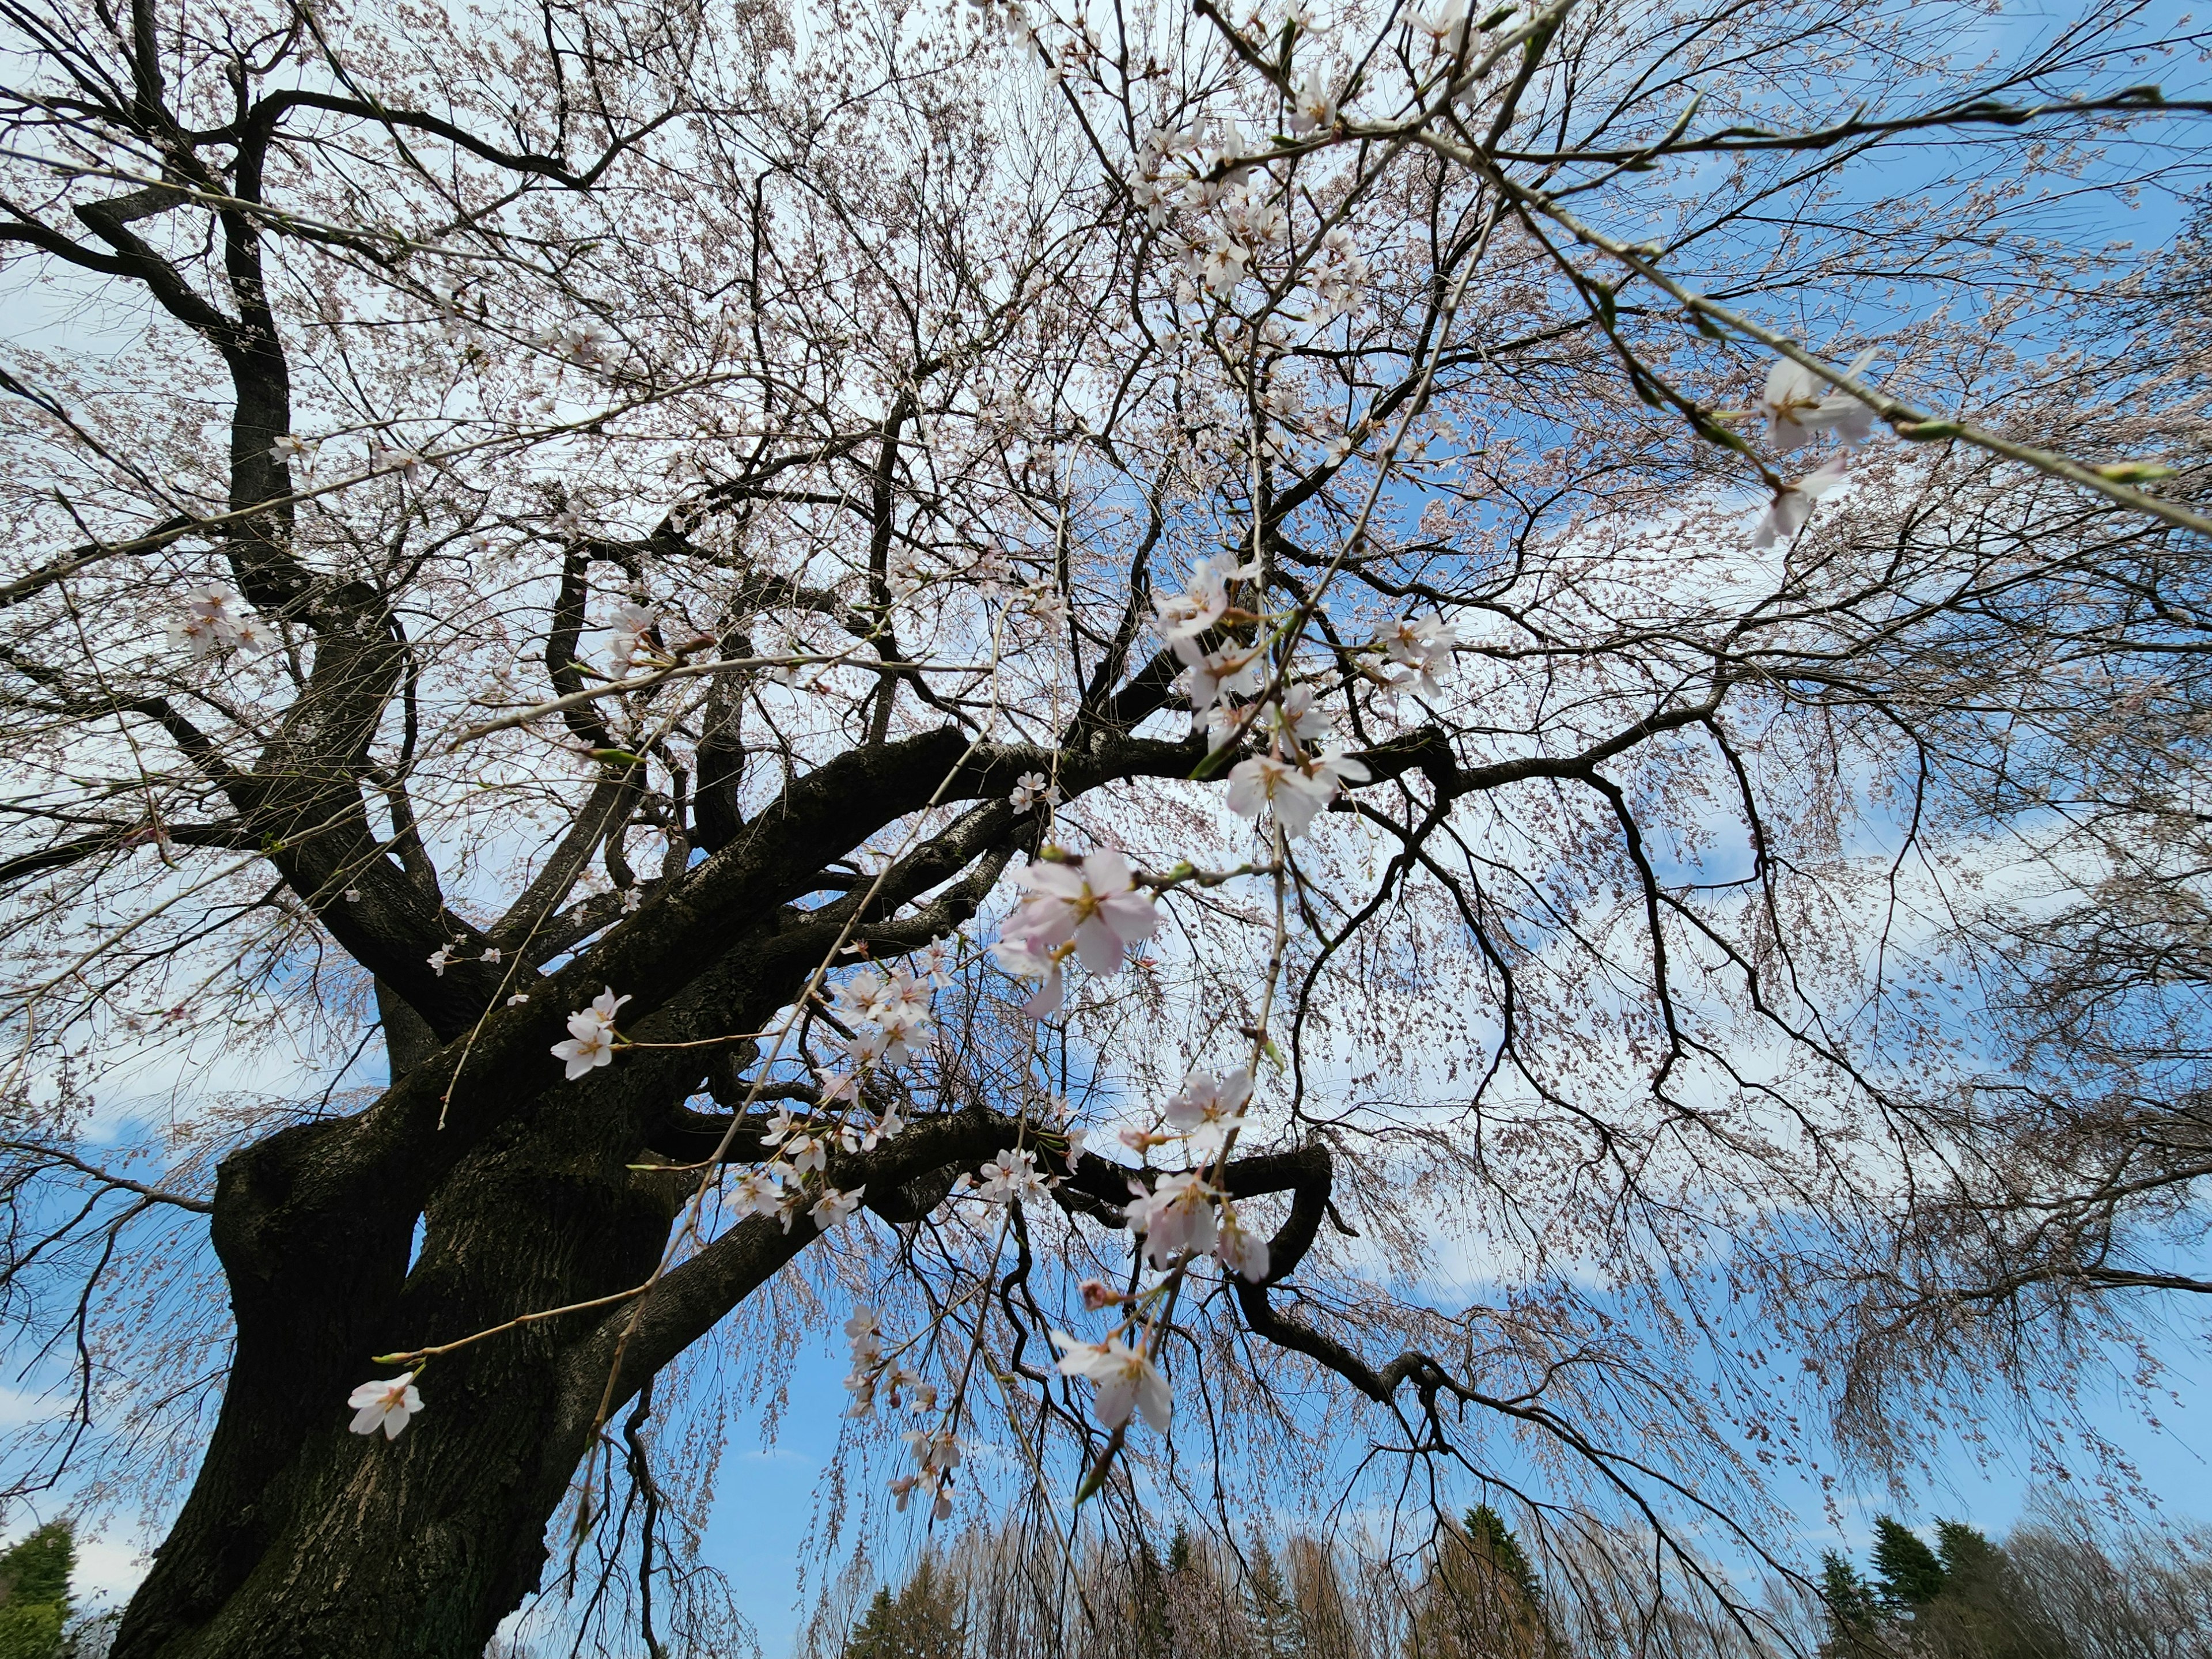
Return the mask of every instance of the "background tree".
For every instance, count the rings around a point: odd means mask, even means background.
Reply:
[[[939,1567],[934,1556],[926,1553],[908,1581],[895,1594],[887,1587],[880,1587],[844,1646],[845,1659],[961,1659],[967,1647],[959,1613],[960,1589]]]
[[[474,1654],[549,1571],[586,1623],[721,1617],[696,1548],[714,1447],[815,1332],[844,1320],[878,1511],[1094,1498],[1124,1540],[1096,1629],[1157,1618],[1147,1531],[1194,1470],[1316,1503],[1445,1465],[1541,1479],[1530,1512],[1567,1528],[1644,1528],[1664,1571],[1633,1593],[1723,1595],[1686,1528],[1721,1525],[1757,1554],[1761,1468],[1832,1432],[1863,1465],[1909,1464],[1915,1431],[2090,1358],[2197,1270],[2151,1273],[2207,1170],[2138,1080],[2196,1052],[2186,1011],[2138,999],[2126,1041],[2063,1058],[2009,1013],[2065,1000],[2004,908],[2033,866],[2040,915],[2078,915],[2130,861],[2165,870],[2209,726],[2191,670],[2206,606],[2196,337],[2130,323],[2191,252],[2132,258],[2079,212],[2104,185],[2177,192],[2196,131],[2192,44],[2124,7],[2035,21],[1984,64],[1953,58],[1971,5],[1308,9],[703,6],[587,0],[548,10],[9,3],[0,225],[16,301],[69,313],[4,368],[5,890],[9,908],[6,1307],[66,1408],[14,1449],[15,1492],[92,1478],[183,1503],[116,1637],[118,1656]],[[1008,1490],[962,1446],[1003,1421],[1024,1446]],[[1510,1581],[1462,1539],[1437,1559],[1512,1613]],[[1806,1416],[1771,1381],[1778,1348],[1808,1362]],[[2048,1213],[2112,1244],[2036,1255]]]
[[[70,1617],[70,1581],[75,1566],[74,1528],[64,1520],[43,1524],[0,1554],[0,1656],[7,1659],[62,1659],[67,1646],[64,1632]]]

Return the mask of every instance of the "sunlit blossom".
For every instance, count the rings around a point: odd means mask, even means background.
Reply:
[[[388,1441],[396,1438],[414,1415],[424,1411],[423,1403],[413,1382],[416,1373],[410,1370],[390,1380],[365,1382],[352,1392],[346,1403],[356,1412],[349,1426],[352,1433],[369,1436],[380,1429]]]
[[[1791,359],[1779,358],[1770,365],[1759,405],[1767,420],[1770,434],[1777,447],[1785,452],[1796,447],[1819,431],[1833,431],[1849,445],[1867,441],[1875,417],[1872,408],[1848,392],[1822,391],[1831,383]],[[1847,368],[1845,374],[1855,380],[1870,363],[1877,352],[1871,349],[1860,354]]]

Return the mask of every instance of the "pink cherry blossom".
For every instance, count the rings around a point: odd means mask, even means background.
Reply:
[[[1129,949],[1152,935],[1160,923],[1152,896],[1136,890],[1126,860],[1118,850],[1109,848],[1092,854],[1077,864],[1038,861],[1027,866],[1016,878],[1030,893],[1006,929],[1010,936],[1028,941],[1032,949],[1048,951],[1073,939],[1085,968],[1096,974],[1116,972]]]

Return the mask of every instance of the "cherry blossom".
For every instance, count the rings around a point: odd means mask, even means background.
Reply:
[[[1440,48],[1449,43],[1456,44],[1455,37],[1462,37],[1468,17],[1468,0],[1433,0],[1431,3],[1412,14],[1409,20],[1415,30],[1426,36]]]
[[[1156,931],[1160,921],[1151,895],[1137,890],[1124,856],[1109,847],[1090,854],[1078,863],[1041,860],[1028,865],[1015,878],[1030,894],[1006,930],[1010,938],[1027,941],[1032,950],[1048,952],[1073,940],[1079,957],[1090,972],[1104,975],[1119,970],[1127,951]]]
[[[1064,990],[1063,968],[1060,955],[1038,945],[1034,939],[1018,936],[1001,939],[990,947],[993,957],[1004,971],[1018,978],[1042,977],[1043,984],[1022,1006],[1022,1012],[1031,1018],[1044,1019],[1058,1011],[1062,1003]]]
[[[550,1052],[565,1063],[565,1079],[573,1083],[595,1068],[611,1065],[614,1052],[614,1035],[611,1030],[585,1014],[570,1015],[568,1027],[572,1036],[552,1046]]]
[[[1158,629],[1170,643],[1194,638],[1215,626],[1227,609],[1228,595],[1224,580],[1211,560],[1201,558],[1194,563],[1188,586],[1182,592],[1153,599]]]
[[[1020,775],[1009,797],[1009,805],[1016,813],[1024,812],[1041,801],[1056,805],[1060,793],[1057,786],[1050,783],[1042,773],[1032,771]]]
[[[387,1440],[395,1439],[413,1417],[425,1408],[413,1382],[416,1373],[410,1370],[386,1381],[369,1381],[355,1389],[346,1403],[356,1412],[349,1426],[352,1433],[368,1436],[381,1429]]]
[[[1750,545],[1763,550],[1794,538],[1811,517],[1817,501],[1843,483],[1847,469],[1847,453],[1839,452],[1813,472],[1786,485],[1778,492],[1753,532]]]
[[[1258,646],[1229,646],[1210,653],[1197,653],[1188,641],[1176,641],[1176,654],[1188,664],[1182,681],[1193,707],[1194,720],[1200,720],[1224,697],[1257,693],[1265,684],[1266,667],[1264,649]]]
[[[1171,1419],[1172,1395],[1165,1378],[1141,1349],[1133,1349],[1115,1336],[1097,1343],[1085,1343],[1060,1330],[1051,1331],[1051,1340],[1064,1352],[1057,1364],[1061,1374],[1090,1381],[1094,1386],[1093,1407],[1102,1425],[1111,1430],[1123,1426],[1134,1408],[1156,1432],[1166,1433]]]
[[[1771,363],[1759,404],[1777,447],[1785,452],[1796,448],[1818,431],[1834,430],[1847,444],[1856,445],[1870,437],[1875,411],[1848,392],[1821,391],[1829,382],[1798,362],[1784,358]],[[1872,348],[1855,358],[1844,373],[1856,379],[1873,360],[1877,351]]]
[[[1268,705],[1263,718],[1265,726],[1280,740],[1302,745],[1317,743],[1328,735],[1328,720],[1323,711],[1317,706],[1315,689],[1310,684],[1298,684],[1285,687],[1279,699]]]
[[[1292,133],[1302,135],[1333,126],[1337,116],[1337,101],[1326,77],[1318,70],[1309,74],[1291,105],[1288,119]]]
[[[1186,1076],[1181,1091],[1169,1100],[1163,1112],[1168,1122],[1188,1138],[1194,1152],[1204,1157],[1219,1151],[1230,1135],[1243,1127],[1243,1111],[1251,1094],[1251,1079],[1248,1068],[1240,1066],[1221,1075],[1194,1070]]]
[[[228,650],[258,647],[268,643],[272,636],[257,618],[234,614],[230,608],[234,597],[221,586],[210,586],[195,591],[185,600],[183,618],[170,624],[167,635],[173,647],[189,649],[195,662]]]
[[[1441,694],[1440,675],[1451,668],[1457,633],[1452,625],[1439,617],[1401,619],[1377,630],[1376,637],[1391,661],[1413,669],[1413,674],[1395,683],[1399,689],[1416,684],[1423,696],[1433,698]]]
[[[1001,1150],[994,1161],[984,1163],[980,1171],[983,1178],[975,1189],[978,1196],[992,1203],[1005,1203],[1024,1200],[1040,1200],[1047,1195],[1048,1182],[1038,1171],[1035,1154],[1026,1150]]]
[[[635,603],[625,603],[617,608],[613,622],[610,647],[611,663],[617,674],[628,673],[643,641],[643,636],[658,623],[658,613],[652,608]]]
[[[933,942],[919,953],[917,975],[935,988],[945,988],[951,985],[952,974],[958,965],[957,951],[954,941],[947,939]]]
[[[1257,755],[1240,763],[1231,770],[1225,799],[1232,812],[1255,819],[1263,809],[1273,806],[1286,836],[1295,838],[1305,834],[1314,817],[1327,806],[1335,790],[1330,783],[1309,774],[1294,763],[1273,757]]]
[[[1255,1284],[1268,1277],[1270,1254],[1268,1241],[1243,1228],[1233,1214],[1224,1210],[1213,1253],[1224,1267]]]
[[[1127,1230],[1144,1237],[1146,1259],[1156,1267],[1165,1267],[1179,1253],[1203,1254],[1212,1249],[1217,1235],[1217,1213],[1213,1204],[1222,1194],[1194,1171],[1162,1176],[1149,1193],[1133,1181],[1131,1184],[1132,1197],[1125,1211]]]
[[[848,1191],[825,1187],[820,1197],[811,1207],[810,1213],[820,1231],[826,1232],[845,1223],[860,1205],[866,1189],[864,1185]]]
[[[768,1170],[745,1171],[729,1191],[729,1200],[739,1220],[756,1216],[774,1216],[783,1212],[787,1198],[774,1175]]]
[[[611,1064],[614,1047],[614,1022],[621,1006],[632,999],[628,995],[617,999],[609,987],[586,1008],[571,1014],[567,1020],[571,1037],[553,1046],[550,1052],[566,1063],[566,1080],[575,1081],[596,1068]]]

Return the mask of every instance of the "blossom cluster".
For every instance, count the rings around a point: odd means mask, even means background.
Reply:
[[[193,591],[185,601],[182,616],[169,625],[168,636],[173,648],[188,649],[195,662],[228,651],[258,649],[274,642],[274,632],[252,613],[233,611],[233,595],[222,587],[212,585]]]

